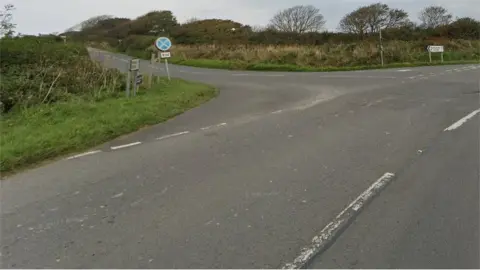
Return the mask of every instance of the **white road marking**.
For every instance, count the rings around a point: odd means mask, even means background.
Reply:
[[[205,127],[200,128],[202,129],[200,130],[207,130],[215,127],[219,127],[227,125],[227,123],[221,123],[219,124]]]
[[[135,142],[133,143],[122,145],[111,147],[112,150],[115,150],[129,147],[141,144],[143,142]]]
[[[251,74],[240,73],[237,73],[233,74],[230,75],[234,76],[248,76]]]
[[[283,110],[278,110],[270,113],[274,114],[278,114],[283,112]]]
[[[93,151],[91,151],[75,155],[67,158],[67,160],[69,160],[85,156],[91,155],[102,152],[103,151],[97,150]]]
[[[444,130],[445,131],[450,131],[454,130],[458,128],[468,121],[468,120],[472,118],[477,114],[480,112],[480,109],[479,109],[477,110],[476,110],[464,117],[459,120],[453,124],[449,127]]]
[[[392,173],[385,173],[382,177],[377,180],[367,189],[334,218],[334,220],[324,227],[320,233],[312,239],[312,243],[307,247],[302,250],[299,256],[297,256],[293,262],[285,264],[282,269],[298,269],[303,267],[315,256],[319,253],[325,250],[329,243],[335,239],[337,235],[341,233],[342,229],[346,228],[351,220],[359,213],[368,202],[393,180],[395,175]]]
[[[121,197],[125,194],[122,192],[120,193],[119,193],[111,197],[112,199]]]
[[[371,76],[369,75],[365,76],[361,76],[343,75],[318,75],[314,73],[310,73],[313,74],[318,78],[353,78],[360,79],[364,78],[381,79],[395,79],[398,77],[390,76]]]
[[[403,69],[399,70],[396,71],[400,72],[408,72],[413,70],[410,69]]]
[[[166,135],[155,139],[157,140],[161,140],[173,137],[182,135],[190,133],[189,131],[185,131],[176,133],[168,135]]]

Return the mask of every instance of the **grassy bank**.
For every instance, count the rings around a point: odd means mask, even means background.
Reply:
[[[182,65],[200,67],[222,69],[270,71],[339,71],[373,69],[382,68],[381,64],[380,50],[377,43],[367,42],[360,42],[347,44],[325,44],[317,46],[307,46],[237,45],[173,45],[172,50],[172,56],[171,63]],[[443,42],[445,49],[444,62],[440,62],[440,54],[433,54],[431,64],[426,47],[432,42],[424,41],[385,41],[384,46],[384,68],[399,67],[408,67],[432,65],[476,63],[480,63],[480,40],[452,40]],[[152,46],[143,50],[135,49],[129,49],[122,53],[149,60],[151,51],[156,51]]]
[[[193,59],[189,60],[175,59],[170,63],[181,65],[203,68],[220,69],[240,70],[263,71],[279,71],[302,72],[322,72],[345,71],[376,69],[389,68],[409,67],[428,66],[444,65],[467,64],[478,64],[480,61],[473,60],[455,61],[442,62],[436,61],[431,63],[427,62],[405,63],[392,63],[382,66],[378,64],[372,65],[350,66],[337,67],[333,66],[316,67],[308,66],[300,66],[288,64],[275,64],[263,63],[253,64],[237,61],[216,60],[204,59]]]
[[[207,101],[216,95],[216,90],[210,86],[178,80],[173,80],[170,82],[164,81],[147,90],[142,90],[135,98],[112,97],[101,100],[77,99],[56,102],[52,104],[43,104],[26,108],[18,108],[1,118],[1,132],[0,153],[1,159],[0,172],[10,172],[39,162],[43,160],[71,152],[83,150],[109,140],[123,134],[131,132],[148,125],[159,123]]]
[[[247,65],[269,64],[274,65],[290,65],[315,68],[328,67],[352,67],[376,65],[380,64],[380,49],[377,43],[367,42],[359,42],[347,44],[324,44],[316,46],[279,46],[245,45],[226,46],[216,45],[182,46],[174,46],[171,54],[179,61],[192,61],[200,59],[206,59],[220,61],[229,61],[236,64]],[[412,63],[429,63],[429,56],[426,47],[432,43],[421,41],[414,42],[400,41],[385,41],[384,46],[384,62],[389,64]],[[444,58],[445,62],[464,61],[480,61],[480,41],[460,40],[448,41],[443,44],[445,48]],[[433,60],[440,61],[440,55],[433,53]]]

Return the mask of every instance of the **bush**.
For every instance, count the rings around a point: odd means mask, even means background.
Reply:
[[[8,112],[16,107],[28,107],[44,103],[48,103],[75,98],[100,99],[114,94],[124,89],[124,83],[123,76],[117,71],[103,69],[99,64],[92,62],[85,47],[79,44],[64,44],[62,40],[57,37],[18,37],[1,39],[2,45],[0,49],[1,61],[0,65],[2,74],[0,97],[3,113]]]

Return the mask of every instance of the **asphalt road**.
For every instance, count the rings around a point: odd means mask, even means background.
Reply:
[[[278,268],[297,261],[305,261],[305,266],[315,268],[479,268],[479,152],[480,65],[431,67],[353,72],[321,73],[246,72],[200,69],[171,65],[172,76],[215,84],[221,91],[220,97],[163,124],[139,131],[92,149],[86,154],[60,160],[1,180],[1,267],[6,268]],[[364,192],[386,173],[393,176],[390,183],[376,193]],[[104,64],[121,69],[127,64],[116,57]],[[325,234],[323,228],[340,223],[342,229]],[[320,238],[326,241],[326,247],[309,249]],[[345,220],[341,213],[356,213]],[[160,66],[155,66],[155,72],[164,73]],[[149,71],[143,62],[142,72]],[[302,258],[302,250],[310,255]]]

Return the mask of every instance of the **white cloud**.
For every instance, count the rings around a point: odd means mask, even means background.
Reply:
[[[17,31],[26,34],[60,32],[84,20],[97,15],[107,14],[122,17],[134,18],[153,10],[171,10],[181,22],[191,17],[206,18],[214,18],[231,19],[245,24],[256,25],[265,25],[272,15],[279,10],[300,4],[311,4],[317,6],[324,15],[327,21],[327,28],[335,29],[341,17],[359,6],[373,3],[379,1],[357,0],[230,0],[139,0],[134,1],[122,0],[0,0],[0,4],[13,3],[16,7],[14,14],[14,21],[17,25]],[[441,5],[445,7],[456,16],[462,17],[467,16],[480,19],[480,0],[385,0],[381,2],[388,4],[392,7],[405,9],[410,14],[411,18],[415,20],[420,9],[429,5]]]

